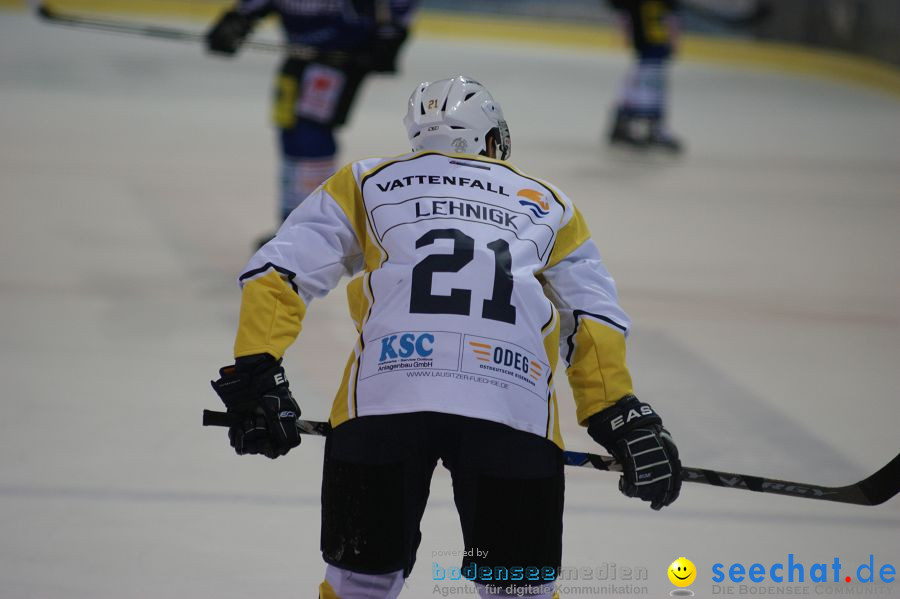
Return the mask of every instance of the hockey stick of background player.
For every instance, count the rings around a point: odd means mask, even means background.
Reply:
[[[894,497],[900,490],[900,453],[873,475],[857,483],[841,487],[827,487],[755,476],[688,467],[682,467],[683,482],[697,483],[767,493],[861,505],[879,505]],[[564,451],[566,465],[595,468],[602,471],[621,472],[621,467],[609,456],[580,452]],[[203,426],[230,426],[237,418],[224,412],[203,410]],[[298,420],[297,425],[302,434],[325,436],[330,432],[329,422]]]
[[[680,7],[681,11],[704,20],[737,29],[753,27],[768,18],[772,10],[771,4],[765,1],[755,0],[745,9],[731,10],[717,8],[709,2],[681,0]]]
[[[205,43],[205,33],[190,31],[167,27],[96,18],[62,14],[44,4],[30,2],[38,16],[50,23],[78,28],[176,41]],[[313,47],[275,42],[255,41],[246,41],[241,46],[255,50],[285,54],[295,58],[310,60],[323,60],[331,64],[340,64],[352,59],[348,53],[337,51],[321,51]]]

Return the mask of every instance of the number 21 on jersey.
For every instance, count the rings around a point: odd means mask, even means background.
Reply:
[[[453,287],[449,295],[436,295],[432,293],[433,273],[460,273],[474,258],[475,240],[456,228],[430,230],[416,241],[416,249],[434,244],[437,239],[453,239],[453,254],[429,254],[414,266],[412,274],[410,308],[410,313],[471,315],[471,289]],[[494,274],[492,296],[482,301],[481,314],[482,318],[514,324],[516,320],[516,308],[511,303],[513,288],[512,261],[508,242],[502,239],[495,239],[485,246],[494,253]]]

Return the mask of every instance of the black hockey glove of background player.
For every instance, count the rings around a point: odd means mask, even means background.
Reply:
[[[398,70],[396,65],[398,53],[408,36],[408,32],[405,27],[398,25],[385,25],[377,28],[369,49],[369,58],[371,62],[371,68],[374,72],[385,73],[394,73]]]
[[[258,354],[252,356],[237,358],[235,365],[224,366],[219,372],[220,378],[216,381],[211,381],[212,386],[225,405],[228,413],[240,418],[239,423],[229,427],[229,441],[237,454],[261,454],[273,459],[286,454],[291,449],[299,445],[301,441],[296,425],[301,412],[290,391],[281,361],[268,354]]]
[[[254,27],[256,20],[250,17],[245,16],[235,11],[227,11],[221,17],[206,34],[206,41],[207,49],[211,52],[230,56],[235,54],[247,36]]]
[[[623,474],[619,482],[620,491],[627,496],[636,497],[651,503],[651,509],[658,510],[672,503],[678,497],[681,486],[681,465],[676,447],[669,433],[663,428],[661,419],[648,404],[640,402],[634,395],[627,395],[613,405],[589,418],[588,432],[593,439],[606,448],[623,468]]]

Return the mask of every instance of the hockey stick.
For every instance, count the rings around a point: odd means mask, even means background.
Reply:
[[[736,28],[749,28],[762,22],[770,16],[772,8],[768,2],[762,1],[757,1],[747,8],[742,10],[725,10],[717,9],[705,3],[699,3],[682,0],[681,8],[684,12],[702,19],[729,27]]]
[[[226,412],[207,410],[203,410],[203,426],[211,426],[228,427],[240,422],[240,417]],[[327,436],[331,430],[330,424],[325,421],[317,421],[297,420],[297,427],[300,433],[317,436]]]
[[[868,506],[880,505],[895,496],[900,490],[900,453],[887,464],[875,473],[865,479],[854,484],[841,487],[828,487],[749,475],[717,471],[702,468],[682,467],[683,482],[687,482],[776,494]],[[600,470],[613,471],[622,470],[611,457],[587,453],[565,451],[566,465],[592,467]]]
[[[43,4],[36,4],[36,11],[39,17],[53,24],[113,33],[118,33],[174,41],[205,43],[206,35],[202,33],[167,27],[63,14]],[[276,42],[254,41],[246,41],[241,46],[254,50],[285,54],[293,58],[304,60],[322,60],[332,64],[341,64],[349,62],[352,58],[349,53],[338,51],[321,51],[313,47],[296,44],[288,44]]]
[[[841,487],[828,487],[741,474],[689,467],[682,467],[683,482],[695,483],[797,497],[860,505],[879,505],[894,497],[900,490],[900,453],[873,475],[857,483]],[[587,467],[610,472],[621,472],[621,466],[610,456],[582,452],[564,451],[565,463],[569,466]],[[203,410],[203,426],[230,426],[240,419],[229,413]],[[302,434],[325,436],[330,432],[329,422],[298,420],[297,425]]]

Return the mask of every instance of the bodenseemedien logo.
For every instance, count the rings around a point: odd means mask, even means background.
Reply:
[[[670,596],[692,596],[695,594],[688,587],[696,580],[697,570],[695,566],[691,561],[684,557],[678,557],[669,567],[667,572],[670,582],[677,587],[681,587],[670,592]]]

